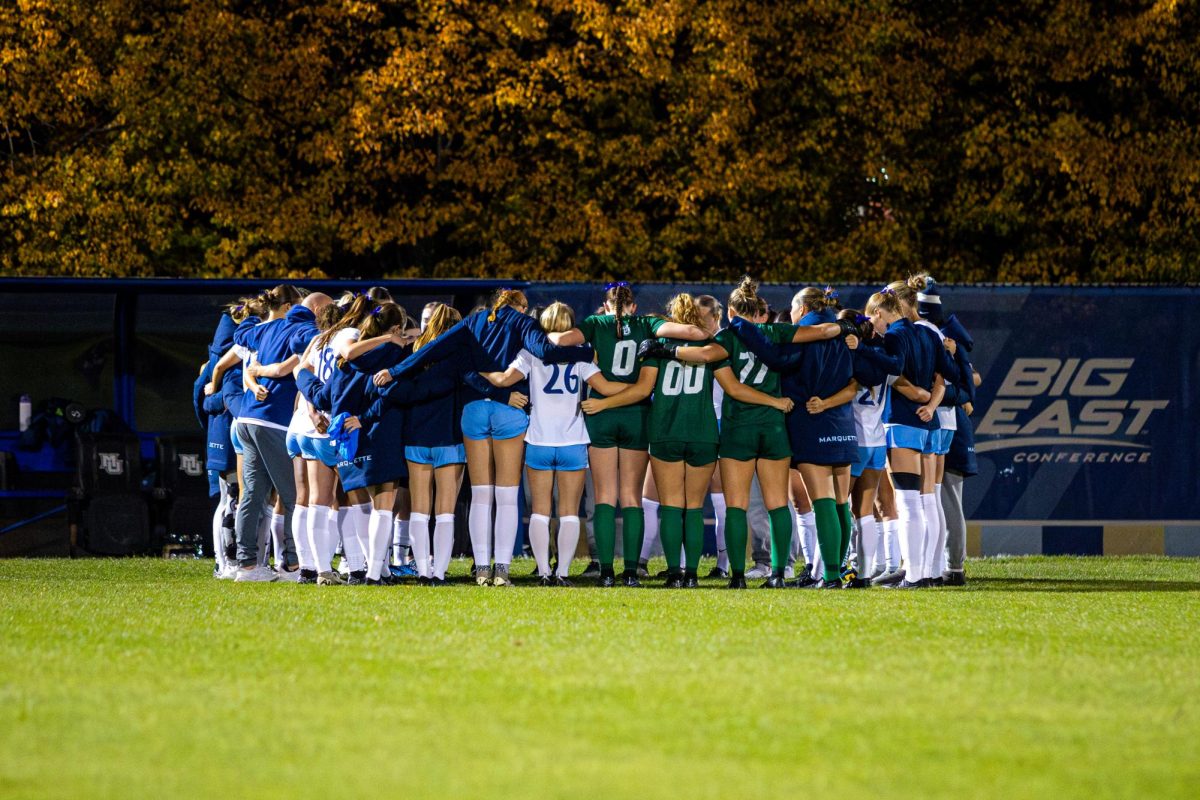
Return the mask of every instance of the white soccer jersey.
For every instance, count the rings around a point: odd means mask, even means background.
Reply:
[[[586,381],[601,371],[595,364],[588,362],[561,364],[547,364],[523,349],[510,365],[527,377],[530,385],[531,417],[525,440],[528,444],[543,446],[564,446],[590,443],[580,403],[586,395]]]
[[[939,406],[936,410],[939,427],[944,430],[956,430],[957,426],[956,421],[956,415],[953,407],[949,407]],[[927,327],[935,332],[939,336],[939,340],[944,343],[946,337],[934,323],[924,319],[920,319],[915,324]]]
[[[886,446],[886,436],[883,421],[885,406],[885,394],[889,386],[885,384],[872,387],[860,386],[853,402],[853,409],[858,443],[859,447],[879,447]],[[894,379],[889,376],[889,382]]]
[[[725,392],[714,376],[712,383],[712,392],[714,408],[718,422],[722,419],[722,409]]]
[[[324,347],[312,349],[308,354],[308,358],[304,365],[308,368],[323,382],[329,381],[336,366],[338,356],[336,348],[340,342],[353,343],[359,339],[358,329],[346,328],[336,333]],[[315,438],[327,438],[327,434],[318,432],[309,413],[311,406],[303,394],[297,392],[297,405],[288,429],[290,433]]]

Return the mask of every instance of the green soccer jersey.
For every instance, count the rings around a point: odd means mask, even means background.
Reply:
[[[769,395],[781,397],[780,375],[762,363],[744,344],[731,329],[726,328],[717,334],[716,340],[728,353],[728,363],[741,383]],[[726,394],[722,406],[722,426],[773,426],[783,423],[784,413],[768,406],[744,403]],[[794,328],[789,325],[764,325],[758,326],[768,340],[775,344],[790,343]]]
[[[637,354],[641,341],[654,338],[654,334],[664,321],[657,318],[645,316],[622,317],[622,327],[619,338],[615,315],[599,314],[587,317],[579,324],[579,328],[587,342],[592,345],[596,353],[596,363],[605,378],[612,381],[630,384],[636,383],[639,371]],[[603,397],[593,390],[591,397]]]
[[[714,372],[729,362],[723,360],[709,364],[684,363],[670,359],[653,359],[645,361],[645,366],[656,366],[658,370],[650,413],[650,442],[692,442],[717,444],[719,440],[717,421],[713,401]],[[682,340],[662,339],[669,344],[692,345],[697,343]]]

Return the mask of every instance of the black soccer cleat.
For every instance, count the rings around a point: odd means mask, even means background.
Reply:
[[[698,588],[699,585],[697,576],[691,575],[684,577],[682,587],[688,589]]]
[[[926,588],[926,585],[923,580],[912,582],[905,580],[903,580],[898,583],[889,585],[889,588],[900,590],[909,590]]]
[[[742,589],[747,589],[747,584],[744,576],[731,577],[727,588],[735,590]]]
[[[965,586],[965,572],[961,571],[948,571],[944,576],[944,585],[948,587],[958,587]]]
[[[346,582],[347,585],[366,585],[366,570],[361,570],[359,571],[351,571]]]
[[[814,588],[824,590],[843,589],[843,585],[839,577],[838,579],[820,581],[814,585]]]
[[[684,575],[680,572],[669,572],[664,585],[667,589],[680,589],[684,588]]]
[[[811,576],[810,571],[804,571],[796,580],[786,584],[786,588],[797,589],[804,589],[815,588],[819,582]]]
[[[865,578],[855,578],[844,584],[844,588],[849,589],[863,589],[870,588],[871,584],[870,580]]]
[[[765,589],[783,589],[788,588],[788,584],[782,576],[778,576],[772,575],[759,587]]]
[[[636,572],[627,571],[624,575],[622,581],[624,586],[628,588],[641,588],[642,584],[638,578]]]
[[[602,575],[597,585],[602,588],[611,588],[616,586],[616,582],[615,575]]]
[[[563,577],[555,577],[553,585],[559,588],[573,588],[574,586],[573,582]]]
[[[298,583],[303,584],[311,584],[315,585],[317,581],[317,573],[315,570],[307,569],[301,569],[299,575]]]
[[[714,566],[705,577],[710,578],[726,578],[730,577],[730,572],[719,567]]]

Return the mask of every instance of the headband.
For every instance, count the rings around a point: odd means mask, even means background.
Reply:
[[[620,287],[628,288],[630,284],[626,281],[616,281],[612,282],[606,283],[604,287],[604,291],[609,291],[615,288],[622,288]]]

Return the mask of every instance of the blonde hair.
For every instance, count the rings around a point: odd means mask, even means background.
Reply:
[[[413,347],[414,352],[445,332],[461,320],[461,314],[454,308],[443,303],[433,303],[426,306],[432,305],[434,309],[425,328],[414,342]]]
[[[491,307],[490,313],[488,317],[488,322],[494,322],[496,318],[498,311],[505,306],[528,306],[527,298],[521,290],[511,289],[502,289],[498,294],[496,299]]]
[[[729,299],[729,308],[742,318],[752,318],[762,312],[763,300],[757,296],[758,282],[747,275],[743,277],[740,283],[731,293]]]
[[[817,312],[830,308],[836,309],[840,308],[837,291],[827,285],[823,290],[816,287],[807,287],[801,290],[793,299],[793,306],[798,308],[802,306]]]
[[[903,310],[897,292],[889,286],[882,291],[872,294],[867,303],[865,310],[869,317],[877,309],[890,312],[899,316],[903,316]]]
[[[908,280],[900,281],[894,281],[888,284],[886,288],[892,291],[900,302],[907,307],[915,309],[917,301],[916,295],[918,290],[915,285],[917,281],[910,277]],[[923,289],[924,284],[923,279],[920,284]]]
[[[575,323],[573,310],[564,303],[556,301],[544,309],[540,316],[539,320],[542,327],[546,332],[565,332],[574,327]]]
[[[680,293],[671,298],[667,305],[667,314],[670,319],[681,324],[693,325],[704,329],[704,322],[696,302],[689,293]]]

